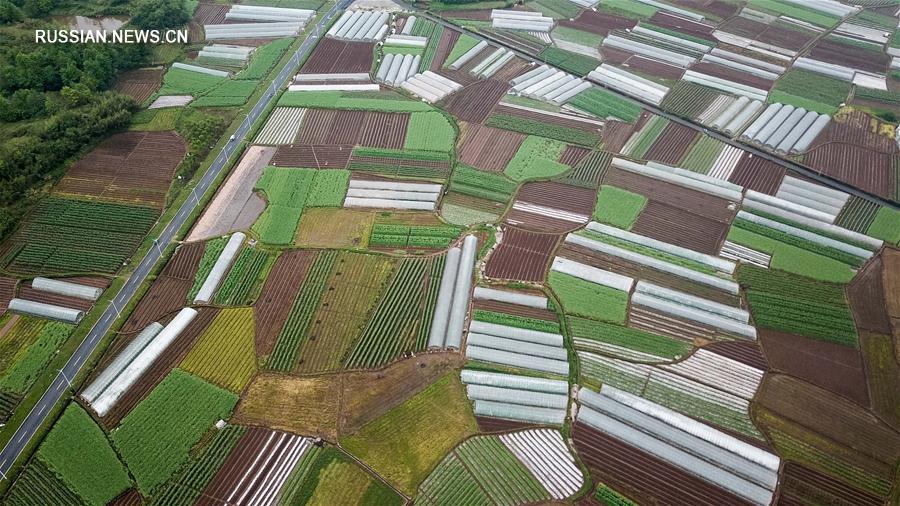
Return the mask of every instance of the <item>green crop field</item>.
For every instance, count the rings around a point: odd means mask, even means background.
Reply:
[[[139,490],[145,495],[153,494],[175,473],[188,458],[191,447],[220,419],[227,419],[238,400],[238,396],[204,381],[186,372],[175,369],[142,401],[123,419],[119,427],[112,435],[112,440],[135,479]]]
[[[259,83],[258,81],[243,80],[235,81],[229,80],[223,82],[192,102],[192,106],[199,107],[213,107],[236,106],[243,105],[254,92]]]
[[[767,253],[771,256],[770,268],[781,270],[819,280],[833,282],[847,282],[851,280],[855,273],[851,266],[833,259],[788,243],[782,242],[735,226],[730,229],[727,240]]]
[[[65,483],[88,504],[106,504],[132,485],[127,473],[103,432],[80,406],[74,403],[69,405],[39,448],[36,457],[41,460],[51,469],[56,472]]]
[[[840,17],[818,10],[813,7],[811,2],[809,7],[796,3],[783,0],[749,0],[748,5],[752,7],[777,14],[783,15],[804,21],[826,28],[836,25],[841,19]]]
[[[445,61],[445,66],[451,64],[468,51],[477,45],[479,41],[475,38],[466,34],[461,34],[458,38]]]
[[[864,259],[829,246],[824,246],[802,238],[762,225],[744,219],[738,218],[733,222],[733,226],[760,236],[823,256],[851,266],[858,268],[864,263]]]
[[[267,203],[266,209],[253,226],[253,230],[259,234],[262,241],[267,243],[287,245],[292,243],[300,217],[313,186],[314,179],[317,171],[313,169],[289,169],[273,167],[267,167],[255,187],[265,192]]]
[[[604,484],[600,483],[597,486],[593,496],[596,501],[602,505],[609,506],[638,506],[633,502],[615,490]]]
[[[305,456],[285,486],[286,491],[282,504],[309,505],[327,505],[350,504],[398,506],[404,503],[401,498],[382,482],[374,478],[340,450],[330,447],[323,450],[313,447],[316,450]]]
[[[548,284],[558,297],[566,313],[619,324],[624,324],[626,316],[628,301],[628,293],[580,279],[573,276],[555,271],[550,271],[548,278]]]
[[[554,47],[546,47],[540,54],[541,59],[545,61],[549,64],[576,75],[580,76],[584,76],[597,68],[602,63],[599,59]]]
[[[420,487],[416,503],[429,505],[456,504],[525,504],[538,503],[550,499],[549,494],[531,473],[501,441],[497,436],[478,436],[466,440],[441,462]]]
[[[155,499],[154,503],[158,504],[187,506],[194,503],[199,497],[205,487],[224,462],[228,455],[248,429],[241,426],[229,425],[216,433],[212,440],[203,450],[201,455],[190,463],[178,476],[168,482],[163,490]]]
[[[781,76],[776,82],[768,99],[769,103],[779,102],[801,107],[821,113],[832,114],[837,110],[837,106],[846,101],[851,87],[850,83],[802,69],[791,69]]]
[[[589,113],[602,118],[614,117],[626,122],[631,123],[635,122],[638,118],[642,110],[638,104],[629,100],[619,97],[608,91],[597,87],[593,87],[580,93],[571,99],[568,104]]]
[[[642,195],[634,193],[611,186],[603,185],[600,189],[592,216],[593,220],[627,230],[633,226],[647,202],[647,198]]]
[[[529,318],[505,313],[476,309],[473,313],[473,320],[539,331],[543,332],[560,333],[560,327],[558,323],[534,318]]]
[[[595,48],[599,47],[602,42],[604,37],[601,35],[586,31],[559,25],[552,30],[551,34],[554,39],[560,39],[569,42]]]
[[[645,19],[654,15],[658,9],[650,5],[632,0],[607,0],[597,7],[599,11],[607,11],[616,15],[632,19]]]
[[[340,207],[347,192],[351,172],[348,170],[338,169],[320,170],[315,173],[313,183],[313,189],[307,197],[306,203],[306,207]]]
[[[377,148],[356,147],[354,151],[348,169],[378,173],[400,177],[441,178],[445,177],[451,161],[451,154],[448,152],[412,150],[400,150]]]
[[[398,225],[375,223],[369,241],[369,246],[377,246],[401,248],[411,247],[416,248],[440,249],[447,248],[452,241],[459,236],[461,229],[457,227],[447,226],[416,226]]]
[[[576,349],[587,351],[601,351],[605,353],[612,353],[607,347],[597,348],[593,343],[610,345],[657,357],[661,360],[675,360],[687,356],[693,348],[691,343],[677,340],[664,336],[622,326],[609,324],[581,318],[570,317],[568,321],[575,344]]]
[[[226,237],[219,237],[206,242],[203,255],[198,266],[197,272],[195,275],[193,284],[188,293],[188,300],[193,301],[202,286],[228,241]]]
[[[521,145],[515,155],[505,168],[504,173],[515,181],[523,181],[529,179],[550,177],[568,171],[569,167],[557,161],[565,148],[565,144],[556,140],[529,135]]]
[[[215,296],[215,304],[228,305],[247,305],[251,303],[257,288],[261,286],[263,274],[274,261],[274,258],[264,251],[255,248],[247,247],[242,250],[222,283]]]
[[[326,280],[334,265],[337,254],[335,251],[325,251],[318,255],[309,270],[276,342],[274,349],[267,366],[272,369],[284,371],[290,371],[293,367],[298,351],[299,345],[306,333],[318,303],[327,287]]]
[[[444,28],[443,26],[439,26],[428,35],[428,43],[422,55],[419,69],[423,71],[430,69],[443,33]]]
[[[425,113],[415,113],[411,114],[403,149],[412,150],[435,151],[449,152],[453,150],[456,138],[456,132],[451,122],[441,112],[429,112]]]
[[[885,207],[881,207],[876,214],[875,218],[866,232],[870,236],[883,240],[888,243],[896,245],[900,244],[900,212],[891,208]]]
[[[707,136],[702,136],[694,143],[678,166],[682,168],[703,174],[708,174],[718,157],[725,148],[725,144],[717,139]]]
[[[239,394],[256,372],[256,362],[254,332],[254,308],[242,308],[222,309],[182,362],[180,368],[221,387]]]
[[[247,67],[236,75],[234,79],[243,80],[258,80],[264,78],[281,57],[284,52],[293,42],[294,38],[284,38],[269,43],[256,49],[253,53],[250,62]]]
[[[75,326],[66,323],[42,321],[38,324],[32,326],[33,320],[24,316],[11,331],[13,344],[27,342],[27,346],[15,349],[14,362],[0,375],[0,391],[9,392],[21,395],[26,394],[34,382],[57,352],[70,336]],[[41,328],[36,334],[31,333],[35,327]],[[23,324],[21,329],[15,328]]]
[[[7,268],[13,271],[27,273],[46,272],[69,273],[82,272],[115,273],[131,254],[155,222],[159,213],[153,208],[52,197],[39,203],[13,238],[14,246],[5,256],[8,262]]]
[[[579,6],[566,0],[534,0],[528,2],[528,5],[543,13],[546,16],[552,17],[555,19],[568,19],[577,17],[581,9]]]
[[[746,289],[751,312],[757,326],[803,335],[828,342],[854,346],[857,340],[857,336],[851,313],[844,296],[842,285],[819,282],[789,273],[743,265],[739,270],[738,281]]]
[[[451,177],[451,190],[459,193],[502,203],[509,202],[518,185],[502,175],[485,172],[463,165],[458,165],[454,170]]]
[[[157,93],[161,95],[192,95],[196,97],[202,95],[227,80],[227,77],[215,76],[199,72],[177,68],[170,68],[163,77],[163,85]]]
[[[51,469],[40,459],[33,459],[23,470],[14,483],[9,492],[4,499],[4,504],[11,506],[29,506],[49,504],[60,505],[75,505],[84,504],[85,500],[76,495],[55,471]]]
[[[631,251],[677,265],[708,274],[717,274],[716,269],[700,262],[679,256],[654,248],[641,244],[590,230],[576,231],[576,234],[598,241]]]
[[[622,152],[634,158],[642,158],[657,140],[665,128],[670,123],[668,119],[654,114],[644,125],[641,130],[632,135],[632,136],[623,148]]]
[[[418,486],[444,457],[451,450],[465,438],[476,433],[478,429],[462,384],[457,373],[451,372],[404,403],[366,425],[355,435],[341,439],[341,445],[370,466],[382,476],[406,494],[413,495]]]
[[[392,112],[426,112],[436,110],[427,103],[407,99],[401,95],[393,93],[365,94],[354,92],[317,91],[315,92],[285,92],[279,100],[278,106],[287,107],[297,107],[375,111]]]
[[[485,125],[493,127],[527,134],[590,147],[596,146],[600,140],[599,133],[548,124],[544,122],[511,115],[495,113],[489,117]]]

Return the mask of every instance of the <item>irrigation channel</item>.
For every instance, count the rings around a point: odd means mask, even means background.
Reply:
[[[896,203],[819,173],[801,164],[781,158],[750,145],[732,139],[720,133],[693,122],[669,113],[650,103],[637,98],[625,95],[587,76],[577,76],[618,96],[624,97],[638,103],[644,108],[675,123],[694,129],[729,145],[736,147],[798,173],[825,185],[878,204],[900,210],[900,204]],[[502,47],[529,61],[541,63],[558,70],[555,66],[541,59],[539,55],[511,46],[496,38],[469,30],[430,13],[410,6],[417,14],[426,18],[447,28],[462,32],[479,40],[483,40],[497,47]]]
[[[218,176],[227,165],[230,157],[245,138],[256,120],[276,97],[276,93],[297,71],[301,62],[313,48],[331,19],[346,8],[353,0],[339,0],[318,22],[292,57],[273,80],[267,91],[261,97],[234,133],[234,139],[226,144],[194,188],[190,197],[185,201],[146,254],[94,326],[86,336],[19,427],[0,454],[0,472],[3,478],[45,420],[52,408],[70,386],[70,379],[76,376],[85,362],[119,316],[121,309],[127,306],[160,257],[163,249],[176,235]]]

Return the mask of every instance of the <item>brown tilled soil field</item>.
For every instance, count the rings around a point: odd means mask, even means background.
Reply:
[[[639,72],[666,79],[679,80],[683,75],[685,71],[683,68],[673,65],[661,62],[638,55],[627,56],[622,65]]]
[[[655,201],[649,201],[641,212],[632,229],[633,232],[704,253],[716,255],[729,230],[729,223],[711,219],[673,206]]]
[[[728,209],[729,203],[724,199],[661,181],[638,174],[631,173],[614,168],[610,168],[603,183],[612,185],[622,189],[643,195],[650,200],[669,205],[712,220],[723,222],[730,222],[736,211]]]
[[[482,123],[490,114],[494,107],[510,88],[509,82],[493,79],[489,79],[465,86],[462,90],[453,93],[446,101],[446,110],[459,120],[474,123]]]
[[[464,132],[458,148],[460,162],[478,169],[494,172],[502,172],[514,156],[526,136],[519,133],[473,124],[465,124]]]
[[[128,71],[120,75],[117,79],[113,89],[118,92],[132,97],[139,105],[150,97],[160,86],[164,72],[164,68],[155,68],[153,69],[140,69]]]
[[[875,73],[884,74],[892,58],[886,53],[873,51],[826,39],[820,39],[813,47],[810,53],[811,58],[822,61]]]
[[[176,251],[162,272],[162,276],[170,277],[178,279],[193,281],[205,249],[205,242],[191,242],[179,245]]]
[[[403,149],[410,114],[406,113],[396,113],[311,109],[306,113],[296,140],[296,144],[323,145],[327,144],[344,145],[359,145],[371,147],[394,149]]]
[[[648,21],[657,26],[674,30],[689,34],[696,37],[711,41],[716,42],[715,38],[712,34],[715,29],[715,25],[711,24],[693,21],[660,10],[650,17]],[[712,2],[704,1],[691,2],[698,4],[708,4]]]
[[[610,14],[586,10],[573,20],[560,20],[559,25],[586,31],[604,36],[615,30],[630,29],[636,25],[636,21],[631,19]]]
[[[724,19],[734,15],[739,11],[739,6],[723,0],[672,0],[672,4],[712,15],[712,16]]]
[[[372,68],[374,44],[363,42],[347,42],[329,38],[325,38],[319,43],[302,68],[300,73],[305,74],[332,73],[366,73]]]
[[[743,186],[747,189],[756,191],[770,195],[774,195],[777,191],[786,173],[786,169],[781,166],[757,156],[746,154],[741,158],[728,180],[733,183]]]
[[[891,334],[891,326],[885,302],[884,281],[884,263],[880,254],[867,263],[857,274],[846,290],[848,301],[853,312],[857,328],[887,335]]]
[[[479,417],[475,417],[480,433],[496,433],[500,434],[515,431],[538,428],[539,426],[531,423],[501,419],[497,418]]]
[[[491,254],[485,266],[485,276],[500,279],[512,279],[524,281],[542,282],[549,262],[557,243],[561,237],[556,234],[544,234],[523,230],[509,226],[503,226],[503,241]]]
[[[257,300],[254,306],[255,318],[255,329],[256,349],[259,356],[268,356],[272,351],[281,328],[291,308],[293,301],[305,278],[307,271],[317,255],[317,251],[306,251],[292,250],[284,253],[277,258]]]
[[[573,431],[574,447],[596,481],[605,483],[641,504],[652,504],[708,506],[731,505],[748,505],[751,504],[679,468],[582,423],[575,423]]]
[[[677,165],[691,146],[694,140],[699,134],[696,130],[687,127],[671,121],[663,130],[660,135],[647,152],[643,158],[671,165]]]
[[[601,130],[601,138],[603,150],[613,153],[619,153],[630,137],[637,128],[636,125],[631,124],[615,120],[608,120]]]
[[[521,186],[516,199],[516,203],[525,203],[543,206],[588,217],[592,214],[596,193],[593,189],[569,185],[553,181],[527,183]],[[530,230],[549,233],[561,233],[571,231],[584,225],[588,218],[582,223],[531,212],[520,209],[511,209],[504,219],[506,223]]]
[[[804,158],[804,163],[825,175],[854,186],[884,198],[892,198],[894,191],[894,177],[892,173],[892,157],[897,156],[884,153],[874,152],[864,147],[851,144],[834,142],[817,147],[809,151]]]
[[[445,63],[445,61],[459,37],[459,32],[452,30],[443,30],[430,67],[430,70],[435,71],[439,70]]]
[[[760,77],[754,76],[746,72],[729,68],[718,64],[707,62],[701,62],[691,66],[692,70],[708,75],[728,80],[749,86],[769,91],[776,81],[768,79]]]
[[[483,310],[509,314],[526,318],[531,318],[554,322],[558,322],[558,317],[553,311],[514,304],[488,300],[475,300],[472,307],[476,310]]]
[[[15,291],[18,280],[16,278],[6,277],[0,277],[0,313],[5,312],[11,299],[15,297]]]
[[[369,211],[340,208],[312,208],[304,210],[299,224],[295,244],[300,247],[321,248],[356,248],[365,247],[365,239],[373,224],[373,213]]]
[[[192,19],[200,24],[220,24],[225,22],[225,16],[230,8],[230,5],[213,3],[202,2],[198,4]]]
[[[571,145],[566,145],[566,146],[560,156],[559,161],[560,163],[574,167],[578,165],[590,152],[590,150],[583,147]]]
[[[161,275],[151,286],[146,295],[142,298],[121,330],[121,334],[131,334],[139,332],[149,324],[175,312],[181,309],[187,303],[187,296],[193,284],[193,280],[184,280]]]
[[[783,467],[776,504],[810,504],[811,500],[818,504],[841,504],[861,506],[877,506],[885,504],[883,500],[868,493],[853,487],[824,474],[788,460]]]
[[[150,205],[162,209],[165,204],[166,196],[176,168],[186,154],[185,142],[175,132],[131,132],[115,134],[76,162],[56,187],[55,192],[60,194],[92,197],[123,202]]]
[[[299,167],[323,169],[333,168],[338,169],[346,168],[352,155],[353,145],[308,145],[298,144],[296,145],[280,145],[271,161],[272,166],[285,167]]]
[[[767,370],[769,365],[758,343],[743,341],[718,341],[704,346],[704,349],[732,359],[758,369],[763,370]]]

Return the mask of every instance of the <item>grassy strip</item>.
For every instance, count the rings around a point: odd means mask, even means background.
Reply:
[[[193,301],[212,269],[218,258],[224,249],[227,242],[227,238],[222,237],[210,240],[205,244],[204,253],[200,261],[197,272],[195,275],[194,282],[188,294],[188,301]]]
[[[867,234],[873,237],[877,238],[894,245],[900,244],[900,212],[891,208],[885,207],[881,207],[878,211],[874,220],[867,230]]]
[[[249,65],[235,76],[235,79],[242,80],[246,79],[251,80],[256,80],[261,79],[266,76],[293,42],[294,38],[284,38],[268,43],[254,51]]]
[[[553,38],[595,48],[600,46],[604,38],[603,36],[598,34],[564,26],[558,25],[552,30],[551,34]]]
[[[392,92],[363,95],[357,92],[349,93],[334,91],[308,91],[304,92],[285,92],[278,101],[278,107],[298,107],[336,109],[377,111],[388,112],[424,112],[436,110],[433,107],[422,101],[414,101],[406,99],[401,95]]]
[[[749,0],[748,5],[765,11],[790,17],[811,23],[825,28],[829,28],[840,22],[841,18],[837,16],[809,7],[804,6],[782,0]]]
[[[601,62],[599,59],[554,47],[546,47],[539,55],[542,60],[567,72],[580,76],[586,75],[598,67]]]
[[[432,112],[411,114],[403,149],[415,151],[428,151],[451,152],[455,146],[456,131],[453,125],[442,113],[434,111]]]
[[[537,120],[533,120],[505,114],[492,114],[485,124],[492,127],[548,138],[570,143],[592,147],[597,145],[600,139],[598,134],[576,129],[548,124]]]

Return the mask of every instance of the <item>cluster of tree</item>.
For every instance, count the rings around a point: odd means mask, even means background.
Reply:
[[[192,109],[186,109],[176,124],[176,130],[188,143],[188,152],[186,157],[179,168],[178,174],[185,180],[190,179],[217,140],[218,140],[228,125],[228,123],[224,118]]]
[[[50,13],[54,6],[53,0],[0,0],[0,24],[6,24],[21,21],[26,18],[38,18],[43,17]]]
[[[69,161],[85,149],[111,133],[126,127],[137,107],[131,98],[112,92],[104,92],[93,95],[90,101],[83,105],[63,110],[34,126],[24,135],[4,140],[0,145],[0,223],[0,238],[6,235],[38,194],[40,187],[52,182],[64,172]]]
[[[174,28],[182,26],[190,20],[190,13],[187,12],[185,0],[139,0],[135,2],[131,11],[131,24],[139,28],[148,29],[159,29]]]

